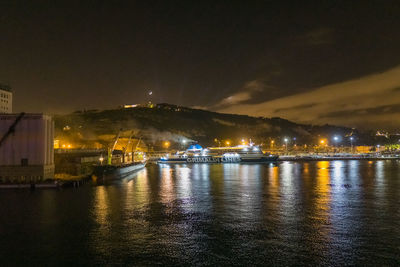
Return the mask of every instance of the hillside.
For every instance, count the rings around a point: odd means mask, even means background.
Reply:
[[[142,137],[148,144],[159,145],[163,141],[168,140],[173,144],[183,141],[196,141],[205,145],[214,145],[228,140],[233,144],[239,143],[242,138],[250,138],[257,143],[267,143],[273,139],[278,145],[286,137],[298,144],[308,144],[317,143],[320,138],[331,138],[334,134],[343,137],[343,143],[347,142],[345,136],[353,135],[359,142],[367,143],[371,141],[368,135],[349,128],[326,125],[322,126],[297,124],[281,118],[271,118],[253,117],[241,115],[225,114],[167,104],[158,104],[153,107],[144,106],[132,108],[99,111],[95,110],[85,111],[78,111],[71,114],[55,116],[56,138],[72,138],[79,143],[84,143],[88,146],[92,146],[94,141],[104,145],[111,141],[119,130],[123,129],[122,136],[128,137],[133,130],[135,137]]]

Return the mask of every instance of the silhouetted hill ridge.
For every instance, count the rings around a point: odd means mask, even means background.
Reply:
[[[84,137],[89,135],[94,136],[116,134],[121,127],[124,131],[134,130],[139,131],[146,139],[146,135],[155,135],[162,140],[162,134],[177,135],[211,145],[214,139],[228,139],[237,140],[243,138],[251,138],[255,141],[264,142],[268,139],[278,139],[287,138],[294,139],[299,143],[310,143],[319,138],[329,138],[334,135],[347,136],[352,135],[364,140],[368,134],[346,127],[327,125],[313,125],[299,124],[279,117],[269,118],[232,114],[228,114],[161,103],[152,107],[142,106],[109,110],[100,110],[77,111],[71,114],[55,116],[56,134],[63,132],[63,128],[67,126],[72,130],[77,131]]]

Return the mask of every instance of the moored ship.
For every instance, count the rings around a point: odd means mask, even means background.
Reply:
[[[93,174],[93,176],[96,180],[100,179],[105,180],[110,180],[122,178],[139,170],[144,168],[146,164],[146,161],[140,161],[138,162],[134,162],[125,164],[117,165],[101,165],[95,166]]]
[[[259,146],[251,145],[243,145],[232,147],[211,147],[203,149],[200,145],[196,144],[197,145],[192,145],[185,151],[180,151],[175,154],[171,155],[167,154],[167,155],[159,159],[158,163],[228,163],[260,163],[273,162],[278,160],[278,156],[266,153],[263,153]]]
[[[146,156],[144,152],[137,151],[138,146],[142,138],[140,138],[134,150],[132,146],[132,152],[128,153],[127,150],[129,145],[130,145],[133,134],[133,131],[129,138],[128,143],[123,151],[115,150],[116,145],[120,136],[121,130],[120,130],[116,137],[112,147],[108,149],[107,162],[103,166],[103,158],[100,159],[101,164],[94,167],[94,170],[92,176],[93,180],[98,181],[103,181],[118,179],[125,177],[145,167],[147,161]]]

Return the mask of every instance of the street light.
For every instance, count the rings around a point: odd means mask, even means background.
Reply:
[[[225,142],[228,147],[230,145],[230,141],[229,140]]]
[[[289,140],[287,139],[289,138],[284,138],[285,145],[286,153],[287,155],[288,149],[287,144]]]
[[[183,150],[185,146],[187,141],[184,139],[182,139],[181,142],[181,147]]]
[[[340,139],[339,136],[334,136],[333,138],[336,148],[337,147],[338,143]],[[335,147],[335,151],[336,149]]]
[[[165,141],[163,144],[166,149],[168,149],[170,145],[170,142],[169,141]]]
[[[353,139],[354,139],[351,135],[350,139],[351,145],[351,153],[353,153]]]
[[[325,139],[320,139],[320,143],[319,141],[321,147],[321,151],[325,153],[327,152],[328,141]]]

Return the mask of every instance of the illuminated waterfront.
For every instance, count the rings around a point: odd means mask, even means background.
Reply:
[[[281,162],[276,164],[221,164],[151,165],[131,177],[105,186],[85,186],[78,189],[20,191],[0,191],[0,202],[9,204],[0,206],[0,260],[6,264],[35,264],[39,265],[80,264],[132,264],[142,265],[159,264],[206,264],[210,265],[233,264],[272,264],[282,265],[305,264],[327,264],[340,266],[359,264],[382,265],[400,265],[400,161],[350,161]]]

